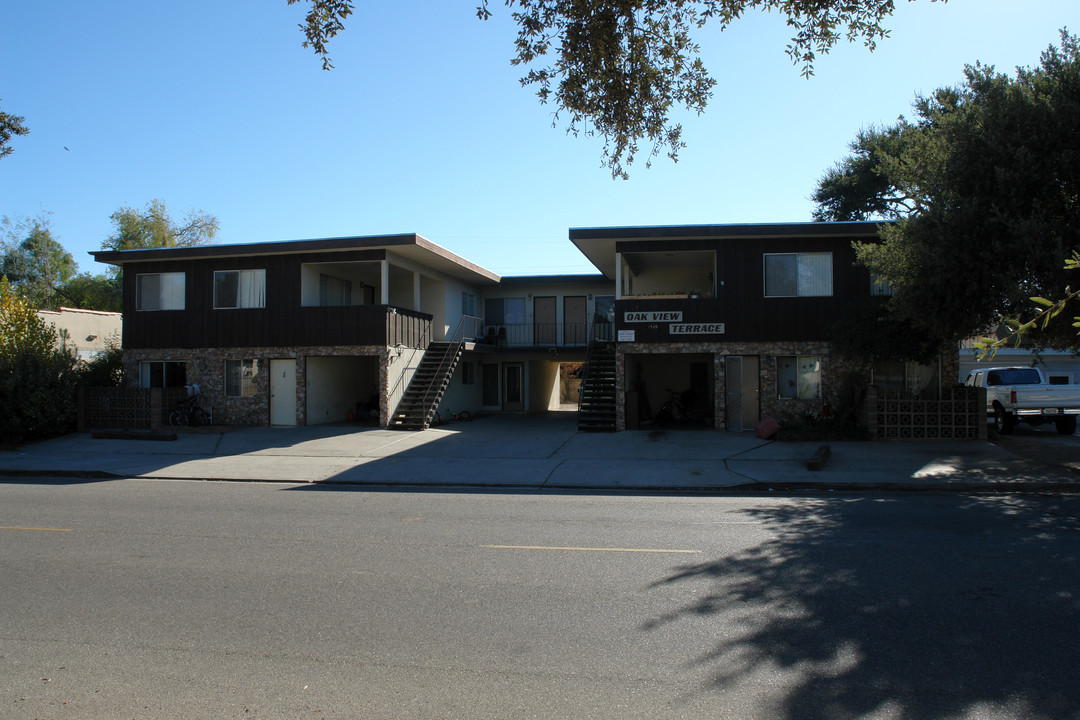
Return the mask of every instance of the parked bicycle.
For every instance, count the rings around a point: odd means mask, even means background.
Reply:
[[[201,396],[198,385],[187,386],[189,395],[179,403],[175,409],[170,413],[169,422],[172,427],[190,427],[210,425],[210,416],[199,404]]]
[[[457,411],[457,412],[446,410],[445,415],[436,410],[432,420],[432,425],[440,425],[455,421],[472,421],[471,413],[467,410]]]
[[[678,424],[687,421],[690,417],[690,413],[688,407],[688,395],[692,396],[692,391],[686,391],[681,393],[668,388],[669,397],[668,401],[663,404],[656,415],[656,420],[658,424]]]

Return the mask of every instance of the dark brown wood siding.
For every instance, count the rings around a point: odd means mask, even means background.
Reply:
[[[431,315],[380,305],[337,307],[301,307],[301,266],[308,262],[377,261],[386,257],[382,250],[222,258],[185,261],[165,261],[124,264],[123,323],[123,347],[132,349],[163,348],[236,347],[338,345],[403,345],[419,347],[431,340]],[[264,309],[213,309],[213,275],[215,270],[266,269],[266,301]],[[143,273],[163,273],[185,272],[185,309],[166,311],[137,311],[135,307],[136,276]]]
[[[634,253],[712,250],[716,252],[717,277],[715,297],[710,299],[665,299],[629,298],[616,302],[616,330],[635,330],[636,342],[749,341],[815,341],[828,339],[828,325],[845,313],[853,304],[866,301],[870,296],[870,277],[866,268],[856,267],[851,237],[801,237],[793,238],[690,239],[677,241],[638,241],[617,243],[617,251]],[[765,297],[763,259],[766,253],[832,252],[833,294],[827,297]],[[663,311],[682,310],[684,323],[725,323],[724,335],[670,335],[667,323],[626,323],[626,312]]]

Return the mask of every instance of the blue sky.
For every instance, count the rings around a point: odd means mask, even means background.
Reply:
[[[817,61],[815,77],[804,80],[783,51],[791,33],[778,16],[752,13],[724,32],[708,27],[699,36],[704,61],[718,82],[706,114],[681,117],[687,146],[676,165],[665,157],[632,166],[630,181],[614,180],[600,164],[601,140],[567,136],[509,65],[515,31],[507,9],[496,4],[494,20],[475,19],[476,0],[375,3],[361,0],[347,30],[330,45],[336,69],[326,73],[313,53],[300,47],[302,8],[273,0],[159,2],[116,0],[5,3],[0,6],[0,110],[24,116],[32,135],[13,139],[14,153],[0,161],[0,214],[16,219],[50,212],[54,234],[86,271],[102,272],[89,256],[111,232],[110,213],[160,197],[178,220],[189,208],[213,213],[220,220],[219,242],[234,243],[415,232],[502,275],[594,272],[567,239],[567,228],[593,226],[808,221],[813,207],[808,198],[821,174],[842,157],[858,129],[909,114],[914,94],[961,82],[963,65],[978,60],[1011,73],[1017,65],[1033,65],[1063,27],[1078,32],[1080,5],[1076,0],[967,0],[898,2],[889,37],[873,52],[845,42]]]

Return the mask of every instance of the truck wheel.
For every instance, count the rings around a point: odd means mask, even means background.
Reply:
[[[1076,429],[1077,421],[1076,416],[1071,416],[1067,417],[1062,417],[1055,420],[1056,429],[1059,434],[1068,435],[1073,435]]]
[[[1004,411],[1003,407],[999,405],[994,405],[994,420],[995,428],[999,434],[1007,435],[1012,433],[1016,423],[1011,414]]]

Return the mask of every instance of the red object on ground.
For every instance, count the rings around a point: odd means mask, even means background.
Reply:
[[[763,420],[755,426],[757,437],[761,439],[769,439],[778,432],[780,428],[779,424],[775,419],[770,417]]]

